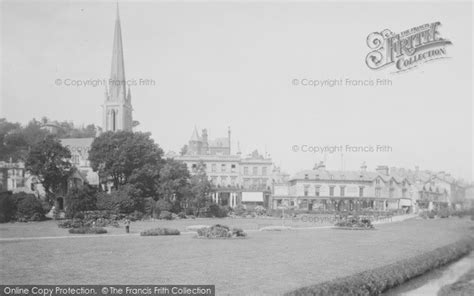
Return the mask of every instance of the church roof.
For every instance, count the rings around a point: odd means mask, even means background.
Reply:
[[[125,101],[126,97],[126,84],[124,64],[123,49],[121,29],[120,19],[119,14],[118,3],[117,5],[117,14],[115,23],[115,27],[113,45],[113,49],[111,71],[110,80],[113,82],[109,84],[109,91],[110,99],[115,101]]]
[[[190,139],[190,141],[198,141],[202,140],[200,138],[196,127],[195,126],[192,134],[192,135]]]

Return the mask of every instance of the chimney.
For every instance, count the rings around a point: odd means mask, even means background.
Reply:
[[[367,166],[365,160],[361,165],[360,169],[361,169],[362,172],[366,172],[367,170]]]
[[[389,170],[388,166],[384,165],[380,165],[376,168],[376,172],[382,175],[388,176],[389,174]]]

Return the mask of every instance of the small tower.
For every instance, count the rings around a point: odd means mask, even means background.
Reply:
[[[228,130],[228,154],[231,155],[231,129],[229,125]]]

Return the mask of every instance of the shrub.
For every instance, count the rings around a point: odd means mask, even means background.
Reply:
[[[154,210],[153,211],[154,217],[159,217],[161,213],[161,212],[165,211],[170,212],[172,208],[173,207],[171,203],[166,200],[162,199],[156,201],[154,206]]]
[[[0,223],[8,222],[14,218],[16,210],[16,206],[11,193],[9,192],[3,192],[1,193],[0,194]]]
[[[180,235],[180,231],[176,229],[168,228],[155,228],[157,229],[152,229],[144,231],[139,234],[142,236],[153,236],[172,235]]]
[[[355,217],[346,217],[336,223],[335,226],[340,227],[358,229],[373,229],[374,227],[370,219],[357,217],[358,216],[353,216]]]
[[[246,210],[245,206],[240,204],[235,207],[234,208],[234,214],[238,216],[241,216],[245,214]]]
[[[168,211],[162,211],[159,216],[159,219],[170,220],[172,220],[172,213]]]
[[[232,230],[232,235],[238,237],[246,237],[246,233],[240,228],[235,228],[235,226]]]
[[[34,215],[40,220],[44,220],[44,212],[42,204],[33,194],[25,194],[27,193],[22,193],[13,194],[12,198],[16,201],[16,214],[18,218],[22,218],[22,220],[30,220]]]
[[[229,209],[228,207],[221,206],[217,204],[211,204],[208,209],[207,211],[207,215],[211,217],[222,218],[227,216]]]
[[[69,229],[69,233],[74,234],[102,234],[107,233],[107,230],[103,228],[99,227],[82,227],[78,228],[73,228]]]
[[[98,210],[113,212],[118,212],[118,205],[111,194],[104,192],[102,192],[97,195],[97,201],[96,205]]]
[[[246,233],[241,229],[237,228],[235,228],[231,230],[228,226],[217,224],[210,227],[204,227],[197,230],[197,234],[199,238],[204,238],[214,239],[219,238],[246,237]]]
[[[438,216],[441,218],[448,218],[450,216],[450,212],[448,208],[443,208],[438,212]]]
[[[117,190],[113,190],[109,193],[102,192],[97,195],[97,209],[127,214],[136,211],[143,211],[145,204],[145,199],[139,196],[139,191],[132,185],[124,185]]]
[[[419,216],[424,219],[428,219],[428,212],[426,211],[424,211],[420,213]]]
[[[74,220],[64,220],[58,223],[58,227],[61,228],[80,228],[84,226],[84,224],[82,220],[76,219],[72,219]]]
[[[430,219],[434,219],[436,215],[436,212],[434,211],[430,211],[427,213],[427,217]]]
[[[259,205],[254,208],[255,213],[259,216],[265,215],[266,213],[266,209],[262,206]]]
[[[184,212],[180,212],[177,214],[179,218],[184,219],[188,218],[187,217],[185,213]]]
[[[128,215],[127,217],[130,221],[134,222],[133,221],[141,220],[142,219],[144,215],[143,213],[138,211],[134,211],[134,212]]]
[[[379,295],[391,288],[395,287],[411,279],[458,259],[467,254],[474,248],[474,240],[471,238],[454,243],[414,257],[402,260],[390,265],[384,266],[345,277],[307,287],[300,288],[285,294],[293,296],[300,295]]]
[[[84,188],[74,188],[69,191],[66,197],[67,203],[66,209],[65,213],[67,218],[71,218],[80,212],[85,211],[92,210],[96,210],[97,197],[95,191],[87,186],[82,187]]]

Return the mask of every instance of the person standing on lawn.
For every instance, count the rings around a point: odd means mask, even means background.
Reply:
[[[125,227],[126,233],[129,233],[130,229],[130,221],[129,219],[125,219]]]

